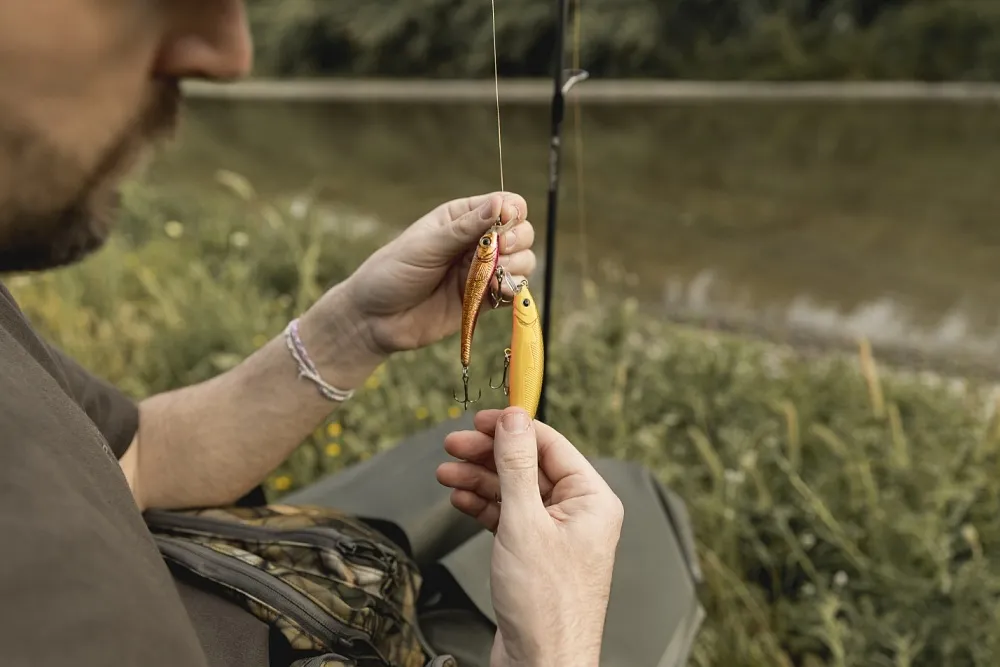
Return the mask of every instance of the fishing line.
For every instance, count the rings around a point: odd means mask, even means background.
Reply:
[[[499,89],[497,44],[496,27],[496,23],[495,0],[491,0],[492,22],[495,86],[497,117],[498,145],[500,168],[500,190],[504,192],[502,146],[501,122]]]

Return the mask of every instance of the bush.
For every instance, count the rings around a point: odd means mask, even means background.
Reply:
[[[581,0],[580,62],[597,78],[753,79],[838,79],[997,80],[1000,75],[1000,4],[985,0]],[[362,4],[350,0],[250,0],[250,16],[257,43],[258,73],[268,76],[364,76],[474,78],[493,76],[492,6],[489,0],[368,0]],[[550,77],[557,21],[555,0],[495,0],[500,74],[515,77]],[[573,43],[572,25],[566,40]]]
[[[1000,637],[996,629],[1000,573],[994,553],[1000,546],[1000,429],[987,388],[878,369],[864,345],[858,360],[832,357],[807,361],[788,349],[666,324],[640,312],[633,300],[618,298],[623,273],[609,266],[601,286],[589,285],[579,309],[563,318],[550,341],[550,421],[589,454],[639,460],[685,498],[692,512],[707,580],[703,595],[710,616],[696,647],[693,665],[994,666]],[[332,282],[342,278],[384,239],[370,221],[311,206],[306,199],[261,203],[242,179],[228,174],[223,180],[239,197],[210,198],[181,211],[154,192],[133,188],[122,230],[100,255],[71,269],[9,281],[34,323],[82,362],[137,397],[200,381],[228,368],[282,329],[288,318]],[[399,355],[374,374],[358,397],[337,412],[269,479],[275,496],[389,447],[410,433],[458,414],[450,392],[458,385],[457,342],[451,339],[424,351]],[[477,345],[485,360],[502,349],[503,327],[485,317]],[[475,384],[500,368],[484,361],[473,370]],[[490,391],[486,405],[498,405],[501,397]]]

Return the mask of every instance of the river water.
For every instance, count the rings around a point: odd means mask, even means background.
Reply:
[[[649,307],[674,317],[692,318],[782,336],[849,341],[865,335],[880,349],[1000,369],[1000,111],[994,103],[746,102],[727,101],[583,108],[579,149],[572,108],[565,126],[557,276],[567,292],[579,283],[571,278],[608,262],[626,267],[629,281],[623,286]],[[317,186],[329,201],[350,206],[391,227],[401,227],[443,200],[499,188],[495,107],[490,104],[326,104],[195,100],[177,144],[153,167],[155,179],[206,188],[217,168],[239,171],[265,192],[287,193]],[[505,187],[523,194],[540,235],[544,229],[549,114],[545,105],[502,108]]]

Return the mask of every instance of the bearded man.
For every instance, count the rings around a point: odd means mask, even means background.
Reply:
[[[477,239],[498,219],[513,226],[500,238],[501,264],[514,276],[529,276],[535,267],[534,232],[523,197],[501,192],[454,199],[427,213],[304,312],[293,328],[321,383],[303,377],[281,334],[235,368],[204,383],[133,402],[41,338],[0,283],[0,609],[0,663],[13,666],[262,667],[269,664],[267,627],[241,608],[171,576],[142,517],[145,510],[227,506],[248,494],[392,353],[431,345],[458,330],[465,273]],[[0,272],[42,271],[74,264],[99,249],[114,229],[121,180],[176,126],[183,79],[234,80],[250,73],[252,49],[242,0],[13,0],[0,3]],[[477,519],[497,541],[480,579],[492,578],[491,605],[486,653],[492,666],[598,665],[623,504],[598,472],[564,437],[517,409],[479,412],[469,429],[449,434],[443,450],[453,457],[426,475],[459,511]]]

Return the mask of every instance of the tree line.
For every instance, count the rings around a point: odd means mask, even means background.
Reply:
[[[581,0],[579,51],[581,64],[597,77],[726,80],[873,80],[886,79],[987,81],[1000,79],[1000,0]],[[249,13],[256,41],[257,74],[263,76],[332,76],[466,78],[491,77],[494,69],[491,0],[249,0]],[[500,75],[515,77],[550,76],[557,21],[555,0],[495,0]],[[567,31],[568,46],[575,46],[573,23]]]

